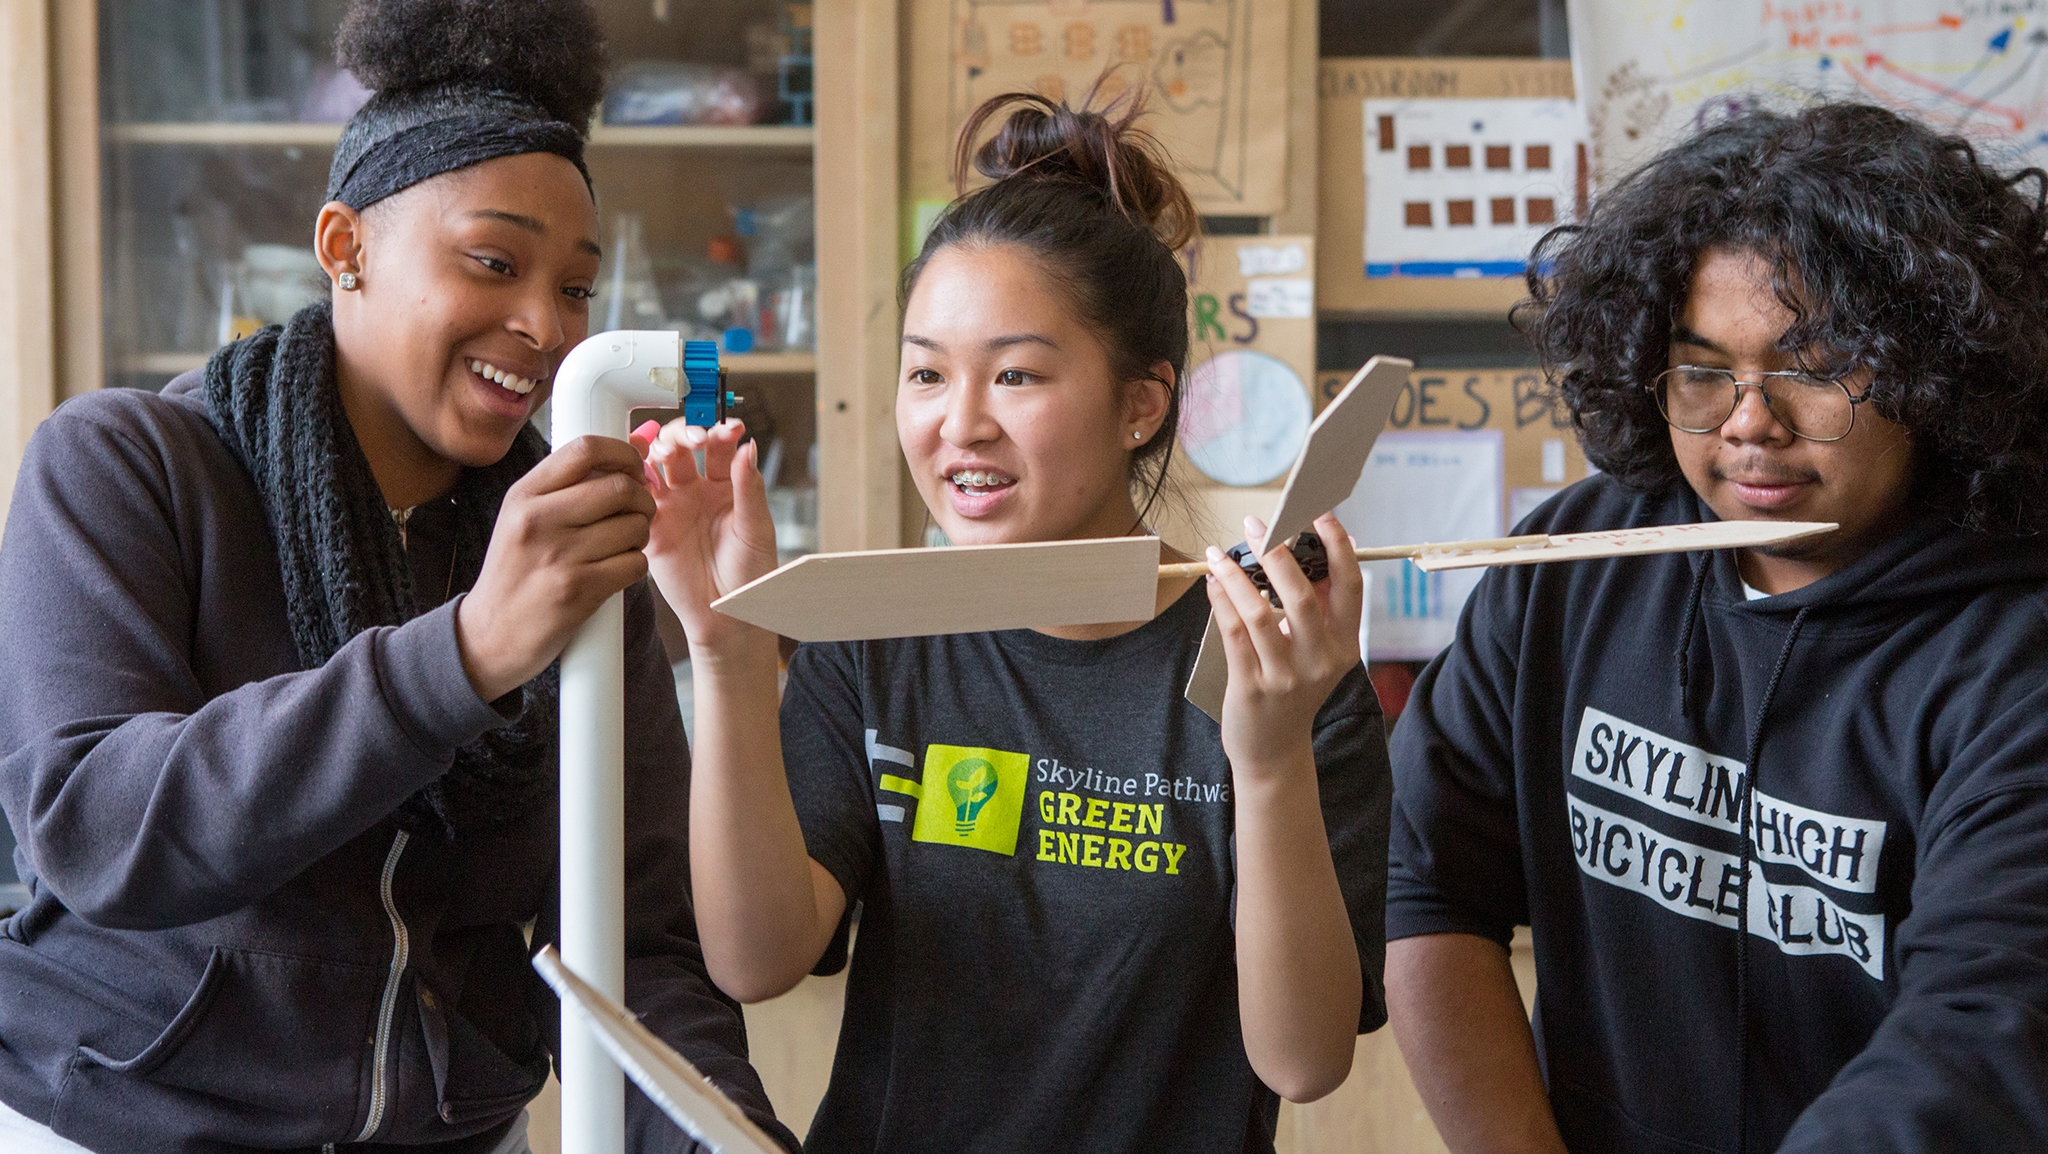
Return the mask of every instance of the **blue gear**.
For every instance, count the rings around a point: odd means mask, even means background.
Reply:
[[[720,365],[718,345],[711,341],[688,340],[683,342],[682,372],[687,389],[681,400],[685,420],[692,426],[711,427],[721,420],[732,397],[724,386],[724,372]]]

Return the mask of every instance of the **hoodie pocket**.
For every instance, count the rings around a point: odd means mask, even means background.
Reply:
[[[480,1119],[506,1117],[524,1106],[541,1090],[550,1068],[547,1050],[537,1044],[524,1062],[516,1060],[423,983],[417,986],[417,999],[424,1039],[435,1083],[438,1113],[443,1122],[457,1127]]]
[[[258,1146],[316,1146],[359,1125],[365,1105],[366,1046],[373,1029],[382,971],[375,967],[215,947],[196,988],[170,1022],[156,1035],[117,1027],[93,1044],[80,1044],[53,1117],[53,1130],[93,1149],[119,1149],[135,1124],[208,1127],[231,1119],[237,1141]],[[138,1034],[148,1042],[130,1050]]]
[[[80,1044],[77,1052],[83,1060],[116,1073],[146,1078],[175,1053],[203,1017],[220,987],[224,967],[222,951],[216,948],[210,955],[197,987],[167,1026],[139,1052],[130,1058],[117,1059],[90,1045]]]

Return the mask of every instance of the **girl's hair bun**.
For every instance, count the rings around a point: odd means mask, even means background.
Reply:
[[[1134,88],[1099,110],[1091,109],[1095,89],[1078,109],[1038,94],[1016,92],[993,97],[978,107],[961,129],[954,164],[955,184],[964,188],[969,168],[993,180],[1039,180],[1072,182],[1098,190],[1116,210],[1157,236],[1170,249],[1178,250],[1192,241],[1199,231],[1199,216],[1159,140],[1135,123],[1144,111],[1142,89]],[[976,147],[973,143],[989,120],[1013,107],[993,137]]]
[[[342,23],[336,42],[336,61],[367,87],[380,92],[422,89],[460,82],[512,94],[535,102],[555,118],[583,129],[603,96],[605,62],[601,30],[587,0],[356,0]]]

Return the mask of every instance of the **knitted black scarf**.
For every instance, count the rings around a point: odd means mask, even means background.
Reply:
[[[210,420],[255,481],[275,539],[293,640],[304,668],[317,668],[366,627],[404,624],[420,612],[403,541],[342,408],[337,380],[330,304],[323,301],[303,308],[283,326],[272,326],[216,352],[206,364],[202,394]],[[518,817],[554,794],[556,780],[557,668],[551,668],[522,687],[519,718],[457,751],[451,771],[404,803],[396,817],[415,832],[437,827],[447,837],[466,824],[496,824]],[[452,495],[457,510],[450,586],[464,592],[476,583],[505,491],[548,452],[548,445],[530,425],[523,428],[508,454],[492,466],[464,470]]]

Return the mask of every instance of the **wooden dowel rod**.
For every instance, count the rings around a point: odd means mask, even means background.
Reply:
[[[1431,543],[1378,547],[1361,547],[1354,550],[1356,558],[1360,562],[1418,557],[1427,554],[1496,552],[1521,548],[1540,547],[1550,544],[1550,537],[1542,534],[1440,543]],[[1204,561],[1163,564],[1159,568],[1160,579],[1201,576],[1208,572],[1208,564]]]

